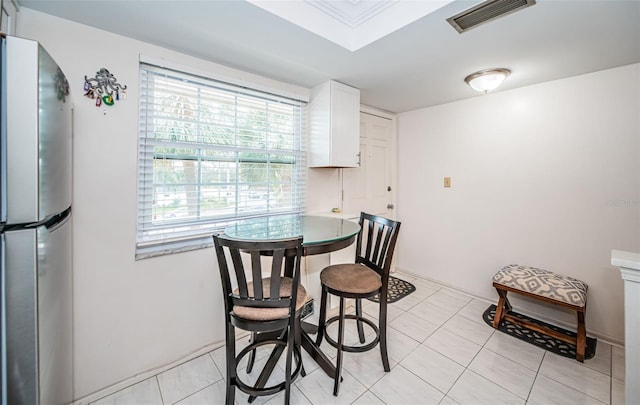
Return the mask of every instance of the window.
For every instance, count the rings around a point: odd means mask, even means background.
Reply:
[[[239,219],[288,213],[300,213],[304,211],[306,163],[304,146],[306,106],[303,102],[147,64],[140,63],[140,97],[137,242],[136,257],[140,258],[209,246],[211,234]]]

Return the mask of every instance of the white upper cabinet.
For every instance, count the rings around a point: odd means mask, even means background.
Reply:
[[[359,163],[360,103],[360,90],[334,81],[329,81],[312,89],[309,107],[310,126],[309,145],[309,167],[358,167]]]

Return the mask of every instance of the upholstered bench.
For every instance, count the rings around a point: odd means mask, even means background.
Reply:
[[[554,337],[565,342],[576,346],[576,361],[584,362],[586,342],[585,316],[588,285],[579,280],[538,268],[518,265],[509,265],[497,272],[493,278],[493,285],[497,291],[499,298],[492,327],[497,328],[504,319],[544,334]],[[577,337],[571,337],[540,325],[516,317],[509,314],[512,308],[507,297],[509,291],[571,309],[577,311]]]

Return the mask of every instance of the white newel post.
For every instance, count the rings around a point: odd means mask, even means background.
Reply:
[[[640,363],[640,253],[635,253],[613,250],[612,249],[611,264],[620,268],[621,276],[624,281],[625,309],[625,399],[627,404],[636,404],[640,403]]]

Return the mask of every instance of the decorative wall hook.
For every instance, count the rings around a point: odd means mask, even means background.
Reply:
[[[95,106],[100,108],[103,103],[108,106],[112,106],[116,100],[124,100],[126,97],[126,90],[127,86],[119,84],[114,75],[109,72],[106,68],[101,68],[92,79],[85,76],[84,90],[86,91],[85,96],[96,100]]]

